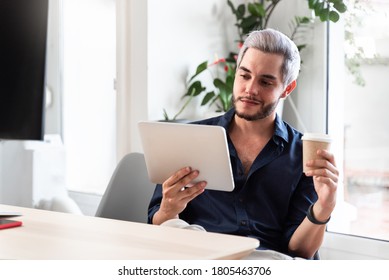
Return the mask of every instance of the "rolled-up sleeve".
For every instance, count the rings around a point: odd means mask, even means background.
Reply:
[[[152,224],[152,220],[155,213],[159,210],[161,201],[162,199],[162,185],[158,184],[156,187],[150,202],[148,209],[148,223],[151,224]]]

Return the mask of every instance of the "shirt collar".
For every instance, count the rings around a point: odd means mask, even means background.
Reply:
[[[224,127],[227,132],[228,130],[229,124],[231,123],[232,119],[235,114],[235,112],[234,108],[233,108],[228,111],[220,118],[219,117],[218,125]]]
[[[277,136],[281,138],[286,142],[289,142],[288,136],[288,132],[287,127],[285,123],[278,114],[276,114],[275,123],[275,130],[274,134],[273,138],[275,138],[274,136]]]
[[[278,143],[278,138],[282,138],[285,142],[289,142],[288,137],[288,131],[286,125],[279,115],[277,114],[276,113],[275,124],[275,129],[274,133],[273,138],[276,143]],[[233,118],[235,114],[235,110],[232,108],[223,115],[219,120],[218,125],[223,126],[228,132],[228,127]]]

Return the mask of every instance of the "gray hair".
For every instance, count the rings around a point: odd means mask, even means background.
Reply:
[[[283,76],[283,82],[285,86],[290,84],[293,81],[297,79],[300,69],[300,63],[301,61],[298,49],[294,42],[282,33],[273,29],[268,28],[263,30],[256,31],[252,31],[246,39],[239,53],[237,61],[237,67],[239,67],[242,60],[248,48],[254,48],[266,53],[277,54],[284,56],[284,60],[281,71]]]

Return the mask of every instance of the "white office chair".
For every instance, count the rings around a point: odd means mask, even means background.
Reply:
[[[140,153],[130,153],[123,157],[123,158],[118,164],[113,174],[96,212],[95,216],[128,221],[147,223],[147,213],[149,203],[156,185],[150,182],[148,176],[145,162],[144,155]]]

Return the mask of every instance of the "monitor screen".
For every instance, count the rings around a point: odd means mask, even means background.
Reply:
[[[47,33],[48,9],[48,0],[0,0],[0,139],[39,140],[43,140],[44,128],[44,102],[45,80],[46,49]]]

